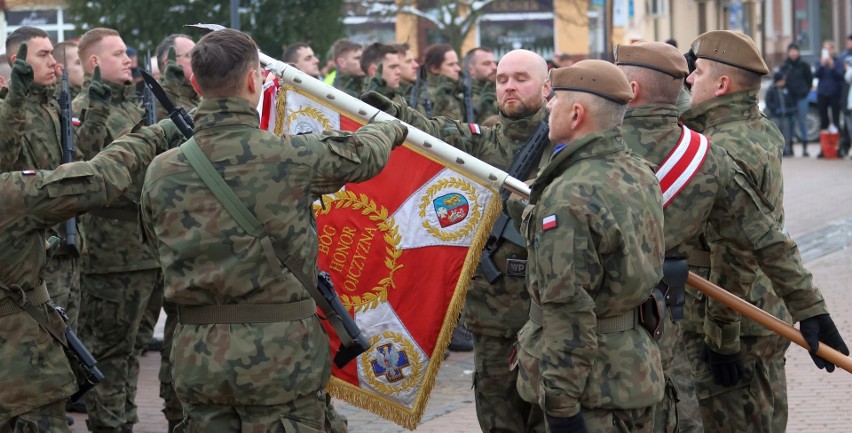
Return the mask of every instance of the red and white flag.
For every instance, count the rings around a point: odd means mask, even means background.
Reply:
[[[344,189],[323,197],[323,205],[315,204],[319,242],[319,267],[330,274],[340,298],[372,345],[371,349],[341,369],[334,367],[328,388],[331,394],[413,430],[421,419],[446,348],[463,304],[466,290],[492,226],[501,209],[500,196],[492,187],[429,157],[413,146],[407,144],[394,150],[386,167],[378,176],[366,182],[346,185]],[[285,108],[278,111],[284,133],[295,134],[333,129],[354,130],[361,126],[361,122],[292,87],[282,86],[272,107],[281,104]],[[329,326],[332,353],[339,347],[339,340]]]

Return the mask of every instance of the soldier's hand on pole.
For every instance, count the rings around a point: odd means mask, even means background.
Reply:
[[[364,102],[395,117],[398,117],[398,108],[394,102],[378,92],[371,91],[362,95],[360,99]]]
[[[816,355],[820,342],[824,343],[838,351],[848,356],[850,352],[829,314],[823,314],[802,320],[800,324],[800,330],[804,339],[810,347],[809,353],[816,366],[821,369],[825,369],[829,373],[834,371],[835,365]]]
[[[91,83],[88,92],[90,99],[98,101],[107,104],[111,103],[111,90],[108,84],[102,80],[99,66],[95,66]]]
[[[570,417],[562,418],[553,417],[546,415],[548,431],[551,433],[587,433],[588,431],[585,424],[582,412],[577,413],[579,414]]]
[[[744,374],[744,366],[742,353],[738,352],[733,354],[721,354],[716,352],[706,346],[704,350],[701,354],[701,361],[709,362],[714,381],[718,385],[729,387],[735,385],[741,380]]]
[[[34,79],[34,74],[32,66],[26,61],[27,53],[27,43],[22,43],[19,48],[12,68],[10,88],[10,93],[7,102],[14,106],[18,105],[23,102],[23,98],[28,92]]]

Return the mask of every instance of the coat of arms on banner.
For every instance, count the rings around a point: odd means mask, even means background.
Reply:
[[[319,267],[330,274],[340,298],[370,342],[372,348],[341,369],[334,367],[328,389],[333,395],[413,430],[421,419],[451,334],[463,304],[467,287],[478,263],[481,251],[501,207],[500,195],[490,186],[433,159],[415,147],[407,144],[394,150],[386,167],[377,177],[359,184],[349,184],[338,192],[324,196],[315,206],[319,244]],[[274,93],[274,101],[265,104],[276,113],[268,116],[267,128],[277,133],[297,134],[328,129],[355,130],[362,124],[323,101],[284,85]],[[340,345],[337,336],[329,329],[332,352]]]

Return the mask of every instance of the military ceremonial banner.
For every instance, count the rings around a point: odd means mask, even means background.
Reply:
[[[406,144],[393,151],[387,166],[378,176],[364,183],[350,185],[315,204],[319,242],[319,267],[330,273],[341,300],[371,343],[372,348],[342,369],[335,368],[328,389],[335,396],[413,430],[421,419],[451,334],[459,315],[470,278],[474,272],[482,249],[501,207],[500,196],[493,187],[431,158],[414,146]],[[269,112],[261,115],[269,119],[268,129],[276,133],[296,134],[330,129],[355,130],[363,123],[314,97],[287,85],[276,90],[274,103],[261,103]],[[339,339],[327,324],[333,353],[339,346]]]

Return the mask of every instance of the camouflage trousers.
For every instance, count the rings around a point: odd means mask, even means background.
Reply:
[[[87,310],[85,340],[97,362],[106,379],[86,395],[86,404],[88,415],[87,423],[89,430],[96,433],[119,431],[123,425],[137,422],[134,398],[138,373],[138,355],[135,350],[136,338],[144,310],[155,287],[163,284],[161,272],[157,269],[121,273],[103,274],[87,274],[84,279]]]
[[[331,396],[326,393],[326,406],[324,428],[325,433],[348,433],[348,419],[344,416],[337,412],[331,400]]]
[[[79,258],[69,255],[58,255],[51,258],[45,266],[44,279],[51,298],[56,305],[64,308],[69,319],[69,325],[79,332],[78,323],[78,318],[80,314],[81,304],[81,284]]]
[[[709,363],[700,360],[699,355],[704,346],[703,336],[696,333],[684,332],[684,341],[692,366],[695,377],[697,395],[699,400],[705,431],[715,433],[741,432],[770,433],[785,432],[787,417],[787,400],[785,362],[785,353],[791,342],[778,335],[764,336],[740,336],[745,370],[744,378],[736,385],[729,388],[714,384]]]
[[[225,433],[253,433],[257,432],[276,433],[323,433],[326,416],[326,399],[324,391],[320,390],[315,393],[303,396],[286,404],[271,406],[228,406],[204,405],[193,403],[183,403],[187,413],[185,420],[175,429],[175,433],[204,433],[208,432]]]
[[[654,409],[654,431],[662,433],[704,433],[699,403],[695,391],[695,383],[689,358],[686,353],[681,328],[667,316],[664,323],[663,335],[658,343],[662,357],[662,364],[666,381],[664,398]]]
[[[65,415],[65,401],[61,400],[40,407],[7,420],[0,422],[0,433],[57,433],[70,432]]]
[[[509,371],[509,358],[517,339],[486,335],[474,332],[474,350],[475,372],[473,380],[477,417],[483,433],[544,433],[543,413],[539,407],[523,400],[519,395],[516,384],[517,378],[517,369]]]

